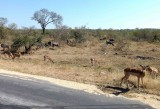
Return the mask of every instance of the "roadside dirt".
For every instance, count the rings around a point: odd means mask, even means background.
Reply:
[[[41,76],[39,76],[27,74],[22,73],[13,71],[9,71],[1,69],[0,68],[0,72],[4,72],[0,74],[1,75],[13,76],[21,79],[30,80],[33,78],[47,81],[51,82],[51,83],[59,85],[65,87],[74,89],[78,90],[82,90],[88,92],[88,93],[101,94],[105,94],[107,96],[113,97],[118,96],[116,97],[121,96],[129,98],[127,99],[138,100],[153,107],[157,109],[160,109],[160,96],[149,94],[143,93],[143,92],[141,93],[137,93],[139,92],[135,93],[130,93],[124,94],[126,93],[120,94],[118,93],[121,93],[121,89],[119,89],[115,87],[110,86],[110,87],[108,86],[104,89],[109,89],[107,90],[102,89],[102,86],[101,89],[97,88],[97,86],[93,85],[80,83],[76,82],[63,80],[52,78]],[[122,91],[126,91],[128,90],[124,90]],[[116,91],[114,90],[117,89]]]

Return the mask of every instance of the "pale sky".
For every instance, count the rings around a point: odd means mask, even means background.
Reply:
[[[23,26],[27,27],[34,26],[37,28],[41,28],[39,24],[35,21],[31,20],[32,15],[33,16],[34,12],[39,10],[43,8],[50,10],[48,11],[53,11],[59,14],[63,17],[63,24],[73,28],[76,27],[84,26],[84,24],[87,28],[94,29],[99,29],[97,28],[106,29],[112,28],[115,29],[124,29],[145,28],[156,28],[160,29],[160,0],[1,0],[0,5],[0,17],[5,17],[9,20],[8,24],[11,23],[16,23],[20,29]],[[54,28],[54,25],[49,24],[46,28]]]

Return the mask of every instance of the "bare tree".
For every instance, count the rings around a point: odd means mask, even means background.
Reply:
[[[40,10],[35,12],[32,18],[32,20],[34,20],[38,22],[41,26],[43,33],[44,34],[45,34],[45,30],[47,25],[51,23],[55,24],[56,28],[57,27],[60,25],[61,25],[63,19],[62,16],[61,16],[56,13],[52,11],[51,12],[46,9],[42,9]]]

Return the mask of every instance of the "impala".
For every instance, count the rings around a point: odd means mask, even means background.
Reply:
[[[95,58],[90,58],[91,64],[93,66],[95,62]]]
[[[10,59],[10,57],[13,58],[13,54],[9,51],[7,51],[9,50],[5,51],[1,54],[5,54],[3,55],[7,54]]]
[[[125,76],[121,79],[121,83],[120,84],[121,86],[124,80],[127,81],[127,88],[129,88],[128,83],[128,78],[131,76],[129,75],[136,76],[138,80],[138,88],[139,90],[140,80],[141,78],[142,85],[143,87],[143,79],[145,75],[145,71],[143,71],[147,68],[143,66],[142,67],[141,65],[142,69],[129,68],[125,68],[124,71]]]
[[[158,75],[158,69],[154,67],[148,65],[147,67],[146,65],[146,70],[151,73],[149,74],[153,77],[154,75],[154,79],[156,79]]]
[[[49,56],[45,55],[44,56],[44,61],[48,60],[47,59],[53,63],[54,63],[53,58],[52,60]]]
[[[15,57],[16,57],[20,58],[21,54],[20,52],[15,52],[17,53],[12,53],[13,57],[12,58],[14,61]]]

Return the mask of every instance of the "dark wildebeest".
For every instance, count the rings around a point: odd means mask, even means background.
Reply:
[[[59,47],[59,43],[57,42],[52,42],[52,46],[54,47],[55,46]]]
[[[54,42],[50,41],[46,43],[45,42],[45,46],[49,46],[54,47],[55,46],[59,47],[59,43],[58,42]]]
[[[1,44],[1,47],[4,49],[1,51],[5,51],[6,49],[9,50],[9,45],[5,44]]]
[[[107,46],[109,44],[113,46],[114,46],[114,42],[115,40],[114,39],[110,39],[106,41]]]

